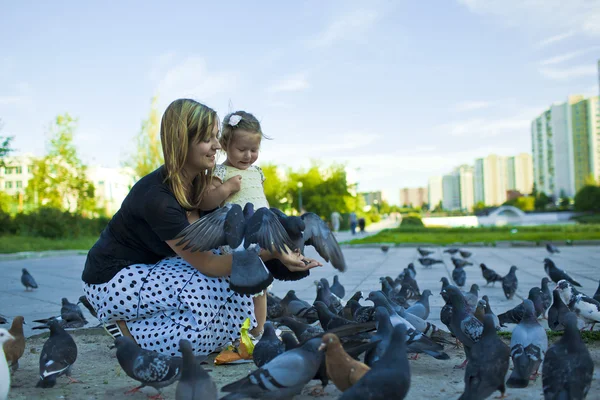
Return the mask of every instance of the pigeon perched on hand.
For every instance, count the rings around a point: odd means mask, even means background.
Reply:
[[[334,334],[329,333],[322,336],[322,343],[319,348],[320,351],[325,351],[326,370],[329,377],[333,382],[337,388],[343,392],[352,386],[362,378],[370,369],[367,365],[351,357],[344,349],[338,337]]]
[[[571,285],[570,283],[565,280],[560,280],[556,288],[556,289],[560,294],[563,301],[568,307],[572,311],[586,324],[592,324],[590,330],[591,331],[596,323],[600,322],[600,302],[597,301],[582,293],[577,292]]]
[[[39,364],[40,378],[35,387],[48,388],[54,387],[59,376],[66,375],[71,382],[78,382],[71,378],[71,369],[77,358],[78,350],[75,342],[69,333],[62,328],[58,320],[53,319],[48,322],[48,326],[50,330],[50,336],[43,346],[40,356]]]
[[[512,299],[517,290],[518,286],[518,280],[516,274],[517,267],[512,265],[508,274],[502,278],[502,286],[506,299]]]
[[[537,376],[537,372],[543,360],[548,347],[548,339],[545,329],[538,323],[535,313],[533,302],[527,298],[523,302],[524,314],[522,320],[514,329],[511,336],[511,355],[514,367],[510,377],[505,384],[512,388],[523,388],[527,387],[532,376]]]
[[[12,374],[19,368],[19,359],[23,356],[26,344],[23,329],[24,319],[22,316],[18,316],[13,319],[12,325],[8,332],[12,337],[12,339],[4,342],[3,346],[4,353]]]
[[[577,327],[577,317],[572,313],[568,313],[564,319],[565,330],[563,336],[552,346],[547,350],[542,369],[542,379],[544,399],[566,399],[581,400],[585,399],[590,389],[594,371],[594,363]]]
[[[548,258],[544,258],[544,269],[545,271],[553,282],[557,283],[561,280],[565,280],[578,287],[581,287],[581,284],[580,284],[569,276],[565,271],[557,267],[553,261]]]
[[[191,343],[185,339],[181,339],[179,343],[179,347],[182,354],[182,360],[181,377],[177,385],[175,396],[176,400],[216,400],[218,397],[218,391],[215,383],[207,372],[202,367],[200,362],[195,359],[192,348]]]
[[[472,346],[470,359],[466,367],[464,379],[465,385],[465,390],[459,400],[484,399],[488,397],[498,389],[501,393],[501,397],[503,397],[506,389],[504,380],[509,367],[510,353],[510,349],[497,335],[493,317],[490,315],[485,315],[483,325],[483,333],[479,341]]]
[[[262,337],[255,345],[252,356],[255,365],[260,368],[261,367],[285,351],[284,343],[279,339],[273,326],[269,321],[264,324],[264,331]]]
[[[115,339],[116,355],[120,366],[129,377],[141,383],[141,385],[126,392],[128,394],[138,392],[142,387],[150,386],[154,388],[160,393],[161,388],[171,385],[181,377],[182,358],[169,357],[165,355],[139,347],[132,338],[122,336]]]
[[[318,349],[321,343],[321,338],[312,338],[298,348],[286,352],[278,356],[262,367],[252,372],[247,376],[235,382],[223,386],[220,391],[230,393],[221,400],[242,399],[240,398],[277,399],[291,398],[300,393],[305,385],[314,378],[321,365],[323,354]]]
[[[9,370],[3,349],[0,346],[0,399],[7,399],[10,390],[11,382],[11,378]],[[3,345],[7,341],[13,339],[6,329],[0,327],[0,345]]]
[[[22,271],[21,281],[23,285],[24,287],[25,285],[25,291],[29,291],[29,289],[37,289],[38,285],[33,277],[28,271],[27,269],[23,268]]]
[[[495,285],[495,282],[502,282],[502,277],[498,274],[492,269],[487,267],[485,264],[481,263],[480,267],[482,271],[483,278],[486,280],[486,287],[490,283],[492,283],[492,285]]]

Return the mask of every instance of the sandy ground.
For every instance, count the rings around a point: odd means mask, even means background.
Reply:
[[[141,392],[129,395],[123,393],[136,386],[137,382],[129,378],[121,369],[115,357],[115,350],[108,349],[113,340],[101,329],[96,328],[72,332],[78,347],[79,354],[71,375],[82,383],[69,384],[66,377],[59,378],[56,387],[49,389],[34,388],[38,378],[39,354],[48,334],[29,338],[25,353],[20,363],[20,368],[14,375],[9,399],[133,399],[146,399],[148,395],[157,394],[153,388],[145,388]],[[407,399],[457,399],[463,391],[463,370],[454,370],[453,366],[463,361],[463,351],[447,347],[451,360],[439,361],[427,356],[421,356],[418,360],[410,362],[412,379]],[[254,368],[254,364],[244,364],[220,366],[211,365],[214,357],[209,357],[207,368],[219,387],[242,377]],[[508,389],[507,393],[510,400],[543,399],[541,377],[524,389]],[[587,399],[600,399],[599,365],[600,361],[600,342],[589,347],[596,366],[591,392]],[[340,393],[332,383],[326,388],[325,396],[317,397],[325,400],[338,398]],[[310,394],[311,389],[318,385],[319,381],[312,381],[296,399],[301,400],[315,399]],[[175,384],[163,390],[164,399],[174,399]]]

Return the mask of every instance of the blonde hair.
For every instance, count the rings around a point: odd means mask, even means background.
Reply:
[[[169,186],[181,206],[188,210],[198,209],[203,196],[210,182],[212,174],[207,171],[193,178],[191,191],[184,183],[186,179],[184,167],[190,144],[203,140],[207,140],[211,137],[214,124],[218,124],[217,113],[212,109],[196,101],[189,99],[177,99],[169,105],[162,116],[160,132],[166,175],[165,181]]]
[[[221,137],[220,138],[220,143],[223,151],[226,152],[233,139],[236,130],[243,130],[252,133],[260,134],[261,138],[270,139],[262,131],[260,123],[256,117],[252,114],[244,111],[236,111],[225,116],[223,120]],[[230,125],[230,120],[232,116],[238,116],[242,119],[234,126]]]

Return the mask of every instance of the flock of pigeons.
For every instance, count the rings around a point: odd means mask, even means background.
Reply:
[[[439,316],[447,331],[428,321],[430,290],[419,290],[416,267],[411,263],[396,277],[380,277],[381,289],[368,293],[369,304],[360,304],[364,293],[357,291],[345,301],[346,291],[336,275],[331,285],[325,278],[315,282],[316,297],[312,304],[301,299],[291,289],[282,299],[268,292],[268,319],[264,333],[254,347],[252,359],[257,368],[245,377],[221,387],[225,399],[289,399],[298,394],[313,380],[321,381],[313,390],[316,394],[332,382],[342,393],[341,400],[384,399],[403,399],[409,391],[411,380],[410,359],[417,360],[421,353],[443,362],[450,358],[444,350],[445,346],[462,345],[466,356],[464,363],[456,368],[465,368],[463,400],[488,398],[497,390],[504,396],[507,387],[523,388],[542,371],[544,399],[584,399],[590,389],[594,365],[579,331],[600,321],[600,285],[592,298],[574,288],[582,286],[548,258],[544,260],[544,269],[548,276],[542,279],[540,287],[531,288],[527,299],[516,307],[496,316],[486,295],[479,298],[479,285],[473,284],[468,292],[462,292],[466,279],[465,267],[471,265],[469,252],[452,248],[444,251],[452,254],[454,269],[451,275],[454,284],[442,277],[441,297],[446,301]],[[218,399],[218,391],[213,379],[193,354],[187,339],[179,342],[182,357],[170,357],[140,348],[130,337],[120,337],[115,340],[116,356],[123,372],[141,384],[130,393],[148,385],[158,390],[177,382],[176,400]],[[77,345],[66,329],[82,327],[88,323],[77,305],[63,298],[60,316],[34,321],[51,332],[40,354],[40,377],[37,387],[52,388],[63,374],[72,381],[71,369],[77,358]],[[10,386],[10,374],[17,372],[19,359],[24,354],[23,317],[15,317],[9,330],[0,328],[0,340],[6,363],[0,361],[0,400],[6,399]],[[483,264],[479,264],[486,285],[500,282],[507,300],[514,296],[518,286],[515,265],[504,278]],[[538,318],[547,316],[549,329],[565,332],[558,341],[549,348],[546,330],[539,324]],[[505,324],[516,324],[508,347],[496,334]],[[419,248],[421,265],[429,267],[441,261],[432,258],[432,250]],[[27,290],[38,288],[34,278],[24,269],[21,281]],[[78,300],[94,315],[94,311],[83,296]],[[513,370],[506,381],[511,358]],[[549,281],[556,282],[556,289],[550,290]]]

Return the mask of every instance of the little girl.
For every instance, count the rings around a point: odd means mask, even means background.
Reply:
[[[257,159],[262,138],[266,137],[262,132],[259,121],[252,114],[242,111],[238,111],[229,114],[224,118],[220,142],[222,149],[228,155],[224,163],[216,166],[210,188],[205,195],[200,205],[201,210],[207,211],[221,206],[225,203],[239,204],[243,208],[250,201],[256,210],[262,207],[269,207],[264,191],[263,184],[265,178],[260,167],[253,165]],[[254,296],[255,315],[258,325],[252,333],[254,337],[261,336],[266,319],[267,303],[265,293]]]

